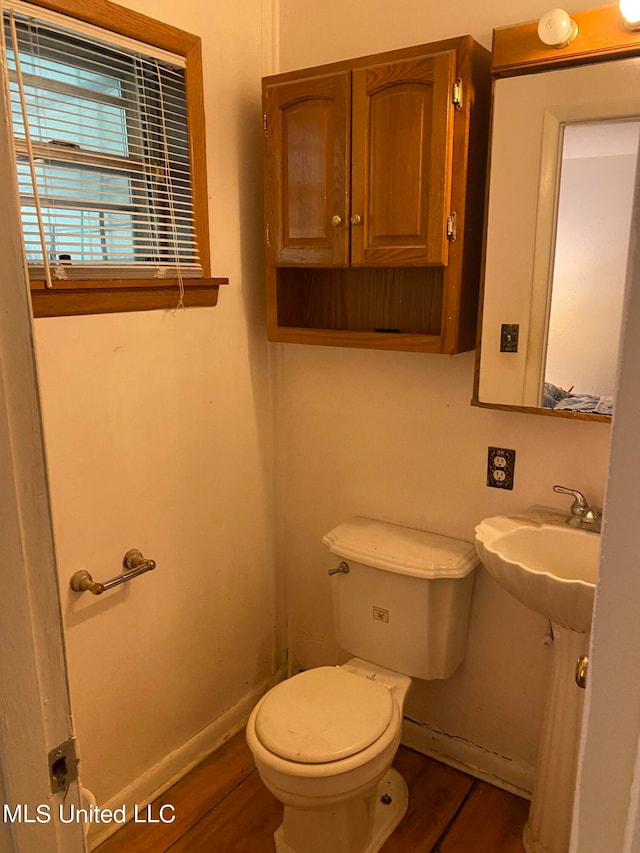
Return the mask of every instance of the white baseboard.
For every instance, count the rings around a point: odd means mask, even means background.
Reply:
[[[252,709],[260,698],[273,686],[286,677],[286,664],[271,677],[265,680],[219,717],[180,747],[168,755],[119,792],[107,802],[99,804],[100,809],[111,809],[120,808],[125,805],[125,815],[133,815],[135,806],[144,807],[162,794],[197,765],[216,750],[227,740],[245,726]],[[88,838],[88,847],[92,850],[123,826],[112,822],[107,824],[92,823]]]
[[[536,769],[530,765],[489,750],[468,740],[445,732],[429,725],[404,718],[401,743],[408,747],[484,781],[522,797],[530,799]]]

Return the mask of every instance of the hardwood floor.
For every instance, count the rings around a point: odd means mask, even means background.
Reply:
[[[173,823],[129,823],[96,849],[98,853],[176,853],[269,853],[274,850],[272,837],[282,818],[282,806],[262,785],[242,730],[153,803],[149,814],[156,819],[163,804],[172,805],[176,811]],[[409,809],[403,820],[382,848],[382,853],[524,853],[521,837],[529,806],[529,802],[401,746],[394,764],[407,781],[410,793]]]

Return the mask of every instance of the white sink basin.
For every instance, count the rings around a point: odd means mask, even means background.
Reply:
[[[559,625],[580,633],[590,633],[601,536],[595,533],[571,527],[565,523],[566,516],[543,510],[533,510],[523,516],[497,516],[485,519],[475,528],[475,542],[480,559],[487,570],[507,591],[524,604]]]

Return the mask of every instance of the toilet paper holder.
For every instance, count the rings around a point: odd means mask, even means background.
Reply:
[[[99,595],[104,592],[156,568],[156,562],[151,559],[144,558],[141,552],[137,549],[130,549],[125,554],[123,560],[124,573],[104,582],[94,581],[90,573],[85,570],[80,570],[74,573],[70,580],[71,589],[77,592],[88,591],[95,595]]]

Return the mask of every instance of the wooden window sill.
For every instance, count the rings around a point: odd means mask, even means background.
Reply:
[[[56,282],[53,289],[46,289],[43,281],[31,281],[31,294],[34,318],[76,315],[127,312],[176,308],[179,301],[179,286],[177,280],[168,280],[160,283],[151,280],[113,281],[74,281]],[[217,304],[219,287],[228,284],[228,278],[203,278],[184,282],[183,307],[211,307]]]

